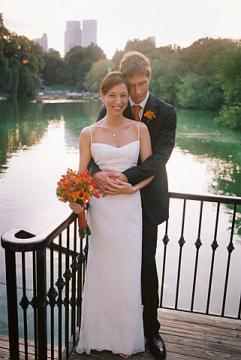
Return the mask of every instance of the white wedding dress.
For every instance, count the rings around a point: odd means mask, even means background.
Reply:
[[[88,220],[92,234],[89,238],[89,245],[87,269],[83,296],[81,326],[79,340],[76,351],[81,353],[85,352],[89,355],[91,350],[108,350],[116,354],[120,353],[131,354],[144,351],[144,341],[141,296],[141,262],[142,240],[142,216],[140,192],[130,195],[119,195],[102,197],[98,199],[92,198],[88,212]],[[108,168],[114,170],[122,171],[137,164],[139,155],[140,141],[136,140],[118,148],[102,143],[92,143],[91,147],[93,159],[100,169]]]

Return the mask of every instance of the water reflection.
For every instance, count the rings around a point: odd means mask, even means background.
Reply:
[[[178,113],[178,126],[177,131],[175,155],[180,165],[180,155],[185,163],[185,155],[191,154],[195,161],[204,165],[207,169],[205,176],[210,176],[208,188],[208,192],[230,195],[241,195],[241,139],[240,132],[234,131],[220,127],[212,121],[215,114],[194,111],[180,110]],[[56,103],[40,104],[13,100],[11,101],[0,102],[0,112],[1,116],[0,129],[0,172],[5,171],[9,157],[19,149],[25,149],[40,142],[47,130],[48,125],[54,122],[65,121],[65,144],[68,149],[76,148],[78,144],[79,135],[81,128],[95,121],[101,105],[99,101],[95,101],[79,103]]]
[[[41,108],[29,102],[18,102],[15,100],[10,101],[4,101],[0,102],[0,112],[1,116],[0,127],[0,171],[5,168],[5,166],[10,155],[18,149],[28,147],[40,141],[43,135],[47,125],[47,119],[41,117]]]
[[[59,103],[39,104],[23,101],[11,100],[13,101],[4,101],[0,102],[0,112],[1,116],[0,127],[0,172],[7,168],[6,167],[7,162],[12,153],[14,153],[19,149],[25,149],[40,142],[44,135],[50,122],[57,121],[65,121],[67,125],[66,128],[66,138],[67,146],[76,146],[81,128],[90,124],[90,122],[94,122],[100,107],[100,103],[97,101],[78,103]]]
[[[182,110],[178,112],[178,129],[177,133],[176,146],[182,150],[182,151],[190,153],[195,156],[198,162],[206,164],[208,171],[211,175],[211,181],[209,185],[209,189],[211,193],[216,193],[220,194],[241,196],[241,133],[238,131],[233,131],[219,126],[213,122],[214,114],[194,111]]]
[[[208,192],[230,195],[241,195],[241,139],[240,132],[234,131],[220,127],[212,121],[216,114],[193,111],[181,110],[178,113],[178,123],[175,152],[172,157],[178,159],[180,169],[180,159],[181,157],[184,165],[187,159],[189,165],[195,161],[199,163],[199,171],[202,167],[207,170],[203,172],[203,176],[207,178],[209,177]],[[14,100],[10,101],[0,102],[0,112],[1,116],[0,129],[0,173],[6,169],[9,157],[18,150],[25,150],[35,144],[39,143],[46,133],[48,126],[56,122],[64,121],[65,125],[65,146],[70,149],[78,147],[80,129],[95,121],[101,105],[99,101],[95,101],[79,103],[57,103],[39,104]],[[188,175],[192,172],[194,177],[198,172],[193,164],[193,172],[191,168],[186,170]],[[177,189],[174,191],[183,191]],[[192,158],[188,157],[189,153]]]

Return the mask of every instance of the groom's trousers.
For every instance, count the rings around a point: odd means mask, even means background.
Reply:
[[[145,213],[145,211],[143,208],[143,228],[142,251],[142,264],[141,279],[142,295],[143,313],[144,331],[145,337],[151,337],[156,335],[159,331],[160,325],[157,319],[157,309],[159,304],[158,287],[158,278],[155,259],[157,243],[157,226],[150,223]]]

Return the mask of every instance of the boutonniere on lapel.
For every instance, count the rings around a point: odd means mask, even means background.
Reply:
[[[154,120],[156,117],[153,111],[149,110],[148,110],[144,113],[144,117],[147,119],[147,123],[149,123],[149,121]]]

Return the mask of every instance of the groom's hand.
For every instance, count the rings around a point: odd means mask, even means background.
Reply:
[[[115,187],[116,181],[117,180],[127,181],[127,179],[124,174],[123,174],[120,172],[114,171],[107,169],[100,171],[95,173],[94,176],[93,176],[98,188],[102,193],[104,195]]]

